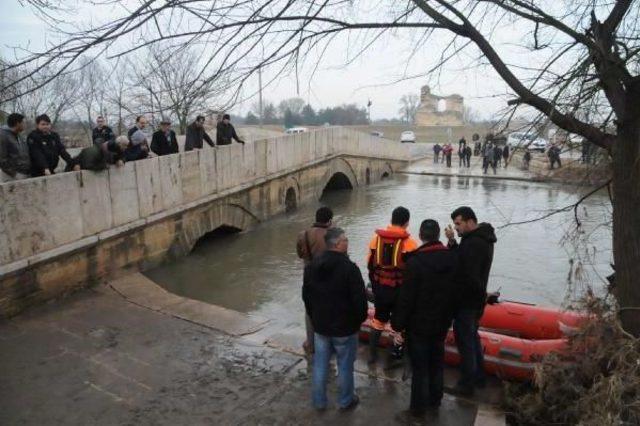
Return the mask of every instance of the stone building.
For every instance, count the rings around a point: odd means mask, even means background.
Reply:
[[[464,101],[463,97],[457,94],[453,94],[448,96],[439,96],[431,93],[430,87],[426,85],[421,88],[421,102],[415,117],[415,126],[460,126],[464,124],[463,118],[464,112]],[[438,105],[442,99],[445,103],[444,110],[439,111]]]

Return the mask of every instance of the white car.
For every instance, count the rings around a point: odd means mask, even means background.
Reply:
[[[414,132],[412,131],[403,131],[400,138],[400,142],[405,143],[415,143],[416,141],[416,137]]]
[[[526,148],[542,152],[546,150],[548,145],[548,141],[542,138],[531,134],[519,132],[514,132],[508,135],[506,144],[511,148]]]
[[[285,131],[285,134],[296,134],[303,133],[308,131],[308,129],[303,127],[292,127],[294,128],[290,128]]]

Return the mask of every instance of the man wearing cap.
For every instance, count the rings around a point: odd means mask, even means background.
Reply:
[[[160,123],[160,127],[152,136],[151,149],[156,155],[160,156],[178,153],[179,149],[175,132],[170,127],[171,124],[169,120],[163,119]]]
[[[216,131],[217,129],[216,139],[217,145],[229,145],[232,143],[232,139],[235,139],[239,143],[244,145],[246,143],[239,138],[236,132],[234,126],[230,122],[230,114],[224,114],[222,120],[217,124]]]
[[[423,244],[413,252],[408,254],[403,279],[391,319],[392,328],[399,333],[404,332],[407,340],[407,347],[413,373],[412,377],[410,411],[406,414],[412,417],[421,417],[429,410],[438,410],[443,396],[443,378],[444,344],[448,329],[451,325],[454,311],[454,299],[458,283],[459,265],[457,255],[440,242],[440,228],[438,222],[430,218],[422,222],[420,229],[420,238]],[[397,337],[398,343],[402,343],[402,337]]]
[[[186,134],[185,147],[185,151],[190,151],[194,149],[203,149],[203,141],[206,141],[211,147],[215,147],[214,143],[204,129],[205,116],[199,115],[194,122],[187,127]]]

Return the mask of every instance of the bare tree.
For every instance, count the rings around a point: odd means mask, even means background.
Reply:
[[[131,67],[127,66],[124,61],[113,61],[111,71],[105,76],[105,101],[109,108],[110,114],[102,114],[107,115],[110,122],[115,124],[115,131],[119,134],[123,134],[126,129],[125,117],[135,115],[131,107],[133,102],[131,94],[132,90],[130,83],[130,73]]]
[[[19,111],[32,120],[39,114],[48,114],[54,126],[62,118],[64,114],[72,110],[77,103],[78,97],[77,93],[79,86],[78,76],[71,74],[61,74],[56,70],[47,70],[46,75],[58,74],[52,83],[34,90],[32,88],[40,86],[40,82],[36,79],[36,73],[26,67],[14,68],[10,66],[1,72],[3,81],[8,92],[16,95],[11,99],[2,102],[3,106],[12,111]]]
[[[260,69],[272,66],[276,74],[309,66],[314,71],[330,45],[343,33],[361,32],[356,52],[364,51],[375,41],[392,34],[395,41],[406,34],[408,42],[426,45],[436,32],[450,38],[439,56],[439,63],[425,73],[439,70],[453,58],[477,58],[476,73],[490,66],[509,87],[511,92],[510,107],[534,109],[564,130],[579,135],[610,153],[613,165],[613,243],[616,272],[616,292],[621,320],[626,330],[640,337],[640,213],[640,168],[640,69],[639,2],[628,0],[605,1],[537,2],[526,0],[411,0],[403,1],[381,0],[373,10],[364,0],[346,2],[339,0],[274,0],[256,1],[222,0],[214,2],[199,0],[178,3],[150,0],[131,10],[122,7],[120,17],[77,32],[58,44],[23,58],[12,66],[20,67],[28,65],[38,73],[40,68],[31,65],[52,65],[63,73],[77,60],[79,54],[108,45],[125,36],[145,34],[148,41],[112,55],[121,55],[168,39],[181,44],[215,43],[219,48],[210,51],[201,69],[214,68],[213,76],[225,71],[239,71],[230,82],[238,88]],[[54,79],[54,75],[36,79],[42,86]],[[505,26],[510,35],[506,42],[499,40]],[[194,25],[169,25],[181,19],[187,20]],[[14,95],[8,90],[0,95],[5,101]],[[419,54],[419,49],[412,49],[410,55]]]
[[[300,115],[304,106],[306,103],[304,99],[297,97],[282,100],[277,108],[283,118],[287,110],[289,110],[291,114],[296,115]]]
[[[400,106],[399,112],[404,121],[409,124],[413,124],[414,122],[416,113],[420,104],[420,99],[418,95],[412,93],[403,95],[400,99]]]
[[[198,64],[201,57],[192,49],[186,48],[175,50],[167,44],[149,46],[146,56],[142,57],[132,68],[136,70],[138,90],[142,90],[139,95],[140,99],[147,100],[146,109],[153,114],[157,113],[161,116],[174,117],[178,122],[180,133],[185,133],[191,115],[212,109],[223,110],[227,107],[222,99],[222,95],[228,90],[226,78],[220,74],[217,78],[204,79],[200,78]]]
[[[106,93],[105,74],[104,69],[100,62],[84,58],[81,60],[82,66],[77,73],[79,84],[78,90],[75,95],[77,98],[77,115],[80,119],[83,128],[88,138],[90,138],[94,120],[97,115],[106,115]]]

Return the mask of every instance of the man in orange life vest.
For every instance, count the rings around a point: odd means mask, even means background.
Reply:
[[[375,314],[372,324],[373,329],[370,338],[370,352],[369,363],[375,363],[377,359],[377,348],[382,332],[389,321],[403,277],[403,271],[405,266],[404,255],[416,249],[418,246],[415,240],[411,238],[407,230],[409,223],[410,215],[409,210],[404,207],[396,207],[392,213],[391,224],[385,229],[378,229],[370,243],[368,261],[369,276],[374,294]]]

